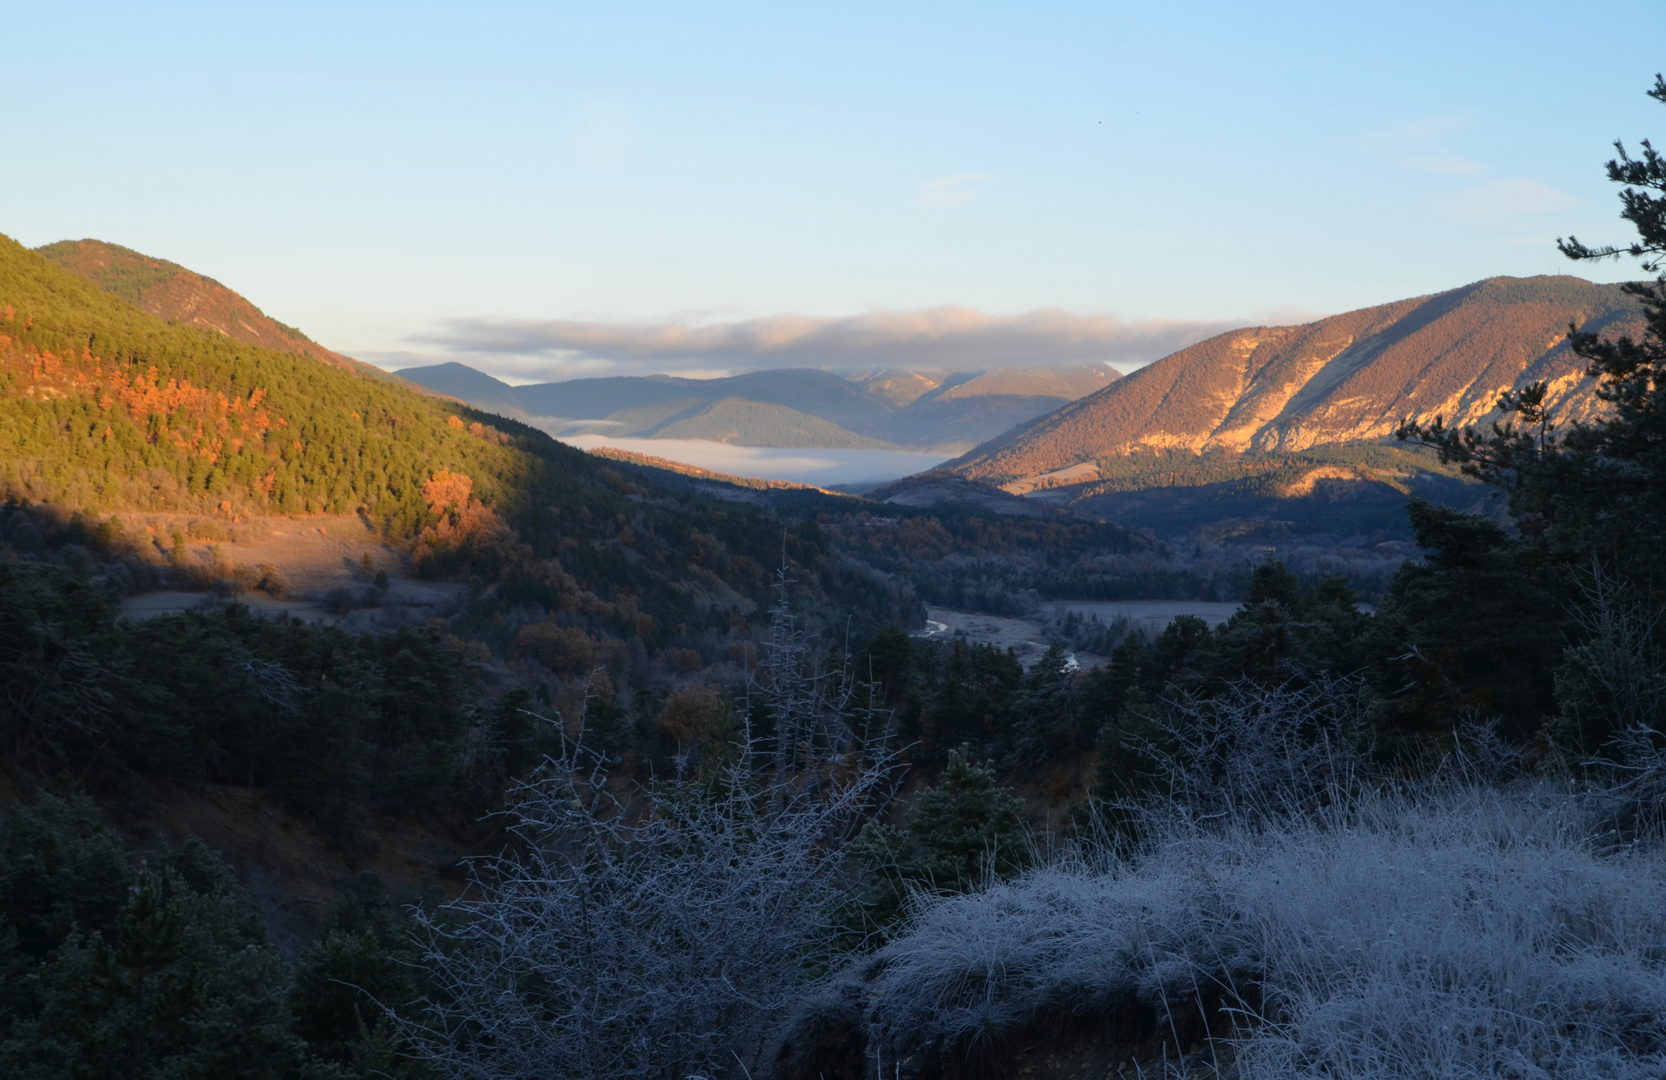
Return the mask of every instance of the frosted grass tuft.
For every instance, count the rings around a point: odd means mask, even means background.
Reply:
[[[1140,1012],[1159,1039],[1168,1030],[1181,1051],[1193,1039],[1241,1078],[1659,1077],[1666,1068],[1666,863],[1658,846],[1603,844],[1603,800],[1550,782],[1498,779],[1505,767],[1482,750],[1416,785],[1387,783],[1343,737],[1351,720],[1344,685],[1293,694],[1240,687],[1221,701],[1184,713],[1172,732],[1187,737],[1166,758],[1170,798],[1144,813],[1145,843],[1131,856],[1091,843],[1020,880],[941,900],[922,899],[907,929],[867,966],[869,1057],[892,1072],[925,1049],[945,1060],[975,1055],[1051,1018]],[[1228,750],[1257,767],[1222,768]],[[1213,1029],[1198,1013],[1218,1010]]]

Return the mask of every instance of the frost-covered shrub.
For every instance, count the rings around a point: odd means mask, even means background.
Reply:
[[[582,747],[588,715],[580,713],[576,743],[545,760],[536,777],[511,793],[505,813],[510,842],[502,856],[472,861],[464,897],[417,918],[427,937],[428,1012],[423,1022],[404,1024],[405,1034],[444,1076],[474,1080],[650,1080],[747,1076],[759,1067],[784,1011],[820,989],[847,946],[853,889],[846,866],[848,840],[884,799],[894,763],[883,742],[888,712],[853,702],[851,671],[822,664],[813,637],[789,615],[784,574],[747,712],[770,721],[770,739],[755,738],[714,689],[674,694],[660,717],[663,733],[702,744],[700,768],[679,755],[675,777],[642,785],[606,775],[599,757]],[[737,726],[744,733],[717,746]]]
[[[1148,796],[1121,809],[1138,817],[1144,828],[1156,831],[1284,822],[1346,799],[1374,778],[1357,682],[1318,676],[1303,684],[1262,685],[1245,680],[1212,697],[1174,700],[1146,712],[1145,732],[1132,748],[1149,766]]]
[[[1590,763],[1603,782],[1588,792],[1587,801],[1596,814],[1596,834],[1599,842],[1619,851],[1641,844],[1658,844],[1666,839],[1666,736],[1656,729],[1639,725],[1622,730],[1611,739],[1607,747],[1613,759]]]
[[[912,1075],[924,1064],[979,1056],[1054,1013],[1108,1015],[1129,1008],[1156,1016],[1166,998],[1192,987],[1203,965],[1197,951],[1211,943],[1197,931],[1195,913],[1203,902],[1196,880],[1171,875],[1096,874],[1079,865],[1044,869],[1016,883],[994,885],[983,892],[944,899],[918,912],[909,931],[885,947],[867,969],[867,1040],[872,1066],[888,1076],[904,1068]]]
[[[1511,791],[1454,785],[1443,793],[1367,793],[1345,810],[1292,822],[1282,829],[1236,827],[1171,838],[1135,861],[1058,865],[1016,882],[931,904],[869,967],[867,1027],[871,1059],[891,1073],[928,1059],[973,1056],[1049,1016],[1142,1014],[1150,1034],[1179,1033],[1181,1046],[1207,1032],[1209,1007],[1240,1010],[1237,1037],[1205,1052],[1228,1050],[1240,1077],[1659,1076],[1666,1056],[1666,862],[1656,853],[1601,857],[1586,838],[1582,811],[1550,789]]]
[[[1666,1071],[1666,858],[1645,830],[1633,844],[1613,844],[1604,805],[1666,789],[1661,755],[1632,746],[1627,784],[1598,795],[1510,777],[1510,763],[1488,753],[1484,733],[1470,733],[1471,753],[1417,784],[1374,775],[1352,735],[1356,716],[1344,683],[1298,691],[1244,688],[1165,722],[1164,745],[1151,747],[1166,798],[1142,804],[1142,844],[1132,852],[1088,843],[1026,876],[969,895],[919,898],[902,930],[873,957],[848,970],[839,1009],[861,1013],[852,1038],[886,1077],[970,1073],[998,1059],[1003,1047],[1033,1041],[1076,1020],[1115,1030],[1129,1047],[1218,1056],[1240,1077],[1643,1077]]]
[[[1238,1053],[1244,1076],[1516,1076],[1659,1075],[1666,1062],[1666,970],[1656,944],[1666,932],[1666,863],[1657,852],[1614,860],[1594,853],[1584,816],[1554,791],[1457,790],[1433,796],[1373,799],[1336,828],[1308,825],[1240,849],[1239,865],[1223,881],[1242,944],[1262,965],[1263,1022],[1250,1030]]]
[[[514,799],[509,828],[517,843],[506,854],[474,863],[466,897],[420,919],[430,938],[425,963],[436,989],[428,1017],[407,1032],[447,1076],[475,1078],[667,1078],[732,1076],[755,1067],[781,1012],[814,986],[831,961],[843,893],[835,872],[844,840],[885,773],[883,765],[838,762],[766,782],[737,762],[716,778],[692,776],[616,799],[602,777],[582,775],[569,760],[550,763],[547,775],[523,788]]]

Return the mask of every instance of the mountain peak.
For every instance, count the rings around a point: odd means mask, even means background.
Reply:
[[[383,380],[390,377],[379,369],[323,347],[297,329],[271,318],[241,295],[217,281],[165,259],[156,258],[111,242],[89,239],[57,242],[35,249],[37,253],[147,313],[183,325],[204,329],[245,344],[309,358]]]
[[[1319,445],[1384,440],[1408,417],[1426,422],[1440,415],[1450,424],[1473,425],[1492,417],[1501,392],[1541,380],[1551,383],[1551,405],[1562,421],[1590,418],[1600,406],[1565,340],[1570,321],[1589,329],[1624,328],[1639,320],[1638,306],[1618,285],[1598,285],[1566,274],[1525,278],[1493,277],[1443,292],[1357,310],[1295,326],[1251,327],[1232,330],[1182,350],[975,449],[952,464],[964,475],[1021,490],[1094,481],[1099,475],[1097,463],[1139,452],[1301,452]]]

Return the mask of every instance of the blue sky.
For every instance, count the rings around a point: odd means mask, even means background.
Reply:
[[[805,360],[781,326],[820,328],[818,363],[923,357],[943,367],[987,338],[1024,361],[1101,358],[1126,365],[1215,326],[1327,313],[1451,287],[1488,275],[1572,271],[1615,280],[1626,267],[1572,269],[1551,247],[1559,233],[1600,241],[1627,236],[1601,169],[1612,139],[1666,134],[1666,110],[1642,95],[1666,59],[1666,5],[1651,3],[1446,3],[352,5],[6,4],[6,134],[0,158],[0,230],[30,245],[89,236],[118,242],[212,275],[328,345],[392,367],[455,357],[520,379],[657,368],[720,370]],[[923,325],[951,327],[950,349],[910,353]]]

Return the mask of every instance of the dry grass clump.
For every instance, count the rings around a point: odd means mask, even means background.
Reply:
[[[1376,793],[1340,813],[1275,829],[1238,827],[1168,839],[1137,860],[1061,863],[1019,881],[928,905],[872,965],[865,1022],[872,1061],[951,1071],[1021,1034],[1086,1014],[1123,1027],[1134,1045],[1156,1035],[1178,1052],[1217,1054],[1210,1033],[1224,1036],[1238,1077],[1481,1077],[1660,1076],[1666,1056],[1666,863],[1657,852],[1599,856],[1582,832],[1583,816],[1560,794],[1543,786],[1511,791],[1458,786],[1437,794]]]

